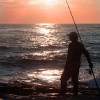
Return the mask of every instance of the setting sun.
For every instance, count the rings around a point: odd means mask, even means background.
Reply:
[[[43,3],[49,5],[53,5],[53,4],[58,2],[58,0],[43,0]]]
[[[30,0],[29,3],[32,4],[37,4],[50,5],[54,5],[59,3],[61,1],[59,0]],[[62,2],[63,2],[63,1],[62,0]]]

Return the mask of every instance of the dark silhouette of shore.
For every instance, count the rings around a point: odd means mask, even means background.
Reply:
[[[43,86],[43,85],[41,86],[35,85],[31,83],[23,82],[16,81],[12,83],[0,83],[0,99],[3,100],[89,100],[87,99],[94,100],[100,100],[100,97],[97,89],[95,88],[91,88],[87,86],[86,87],[86,83],[80,83],[79,87],[79,91],[77,96],[74,96],[72,90],[72,88],[68,88],[67,91],[67,93],[65,95],[61,96],[58,95],[58,94],[60,90],[59,88],[52,86]]]

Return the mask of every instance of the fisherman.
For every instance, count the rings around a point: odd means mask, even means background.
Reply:
[[[66,93],[67,82],[70,78],[72,79],[73,87],[73,91],[74,95],[77,95],[78,93],[78,77],[79,73],[80,63],[81,54],[83,53],[87,59],[88,63],[89,63],[89,67],[91,68],[93,67],[93,63],[92,65],[91,61],[88,51],[84,48],[83,44],[78,41],[78,36],[76,32],[71,32],[68,36],[70,37],[68,38],[72,41],[71,42],[68,47],[68,53],[66,62],[63,73],[62,72],[61,79],[61,89],[60,94],[62,95]]]

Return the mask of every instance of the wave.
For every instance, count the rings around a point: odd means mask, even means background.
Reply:
[[[21,33],[28,32],[28,30],[12,30],[9,32],[17,32]]]
[[[28,66],[26,67],[33,66],[39,66],[39,65],[43,66],[47,66],[54,65],[60,62],[56,60],[51,59],[53,60],[47,60],[39,59],[41,60],[33,59],[26,59],[19,57],[10,57],[4,60],[1,60],[0,63],[0,65],[4,66],[8,66],[6,67],[11,66],[15,66],[19,67]]]
[[[0,50],[6,50],[11,48],[13,47],[1,46],[0,45]]]
[[[51,50],[58,49],[63,49],[63,46],[58,46],[56,45],[52,46],[54,45],[43,46],[37,45],[33,47],[29,47],[15,46],[16,47],[12,46],[14,47],[8,46],[0,46],[0,50],[2,51],[3,50],[11,50],[13,53],[16,49],[17,51],[21,51],[28,50],[26,51],[34,50],[32,51],[39,50],[49,50],[53,49]]]
[[[25,50],[31,50],[38,49],[36,47],[32,48],[25,47],[17,46],[19,47],[15,46],[17,47],[4,46],[0,46],[0,50],[12,50],[13,53],[13,50],[22,50],[20,51]]]

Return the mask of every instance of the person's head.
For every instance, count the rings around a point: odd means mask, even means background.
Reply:
[[[69,38],[73,43],[73,41],[77,41],[78,40],[78,36],[76,32],[72,32],[69,34]]]

